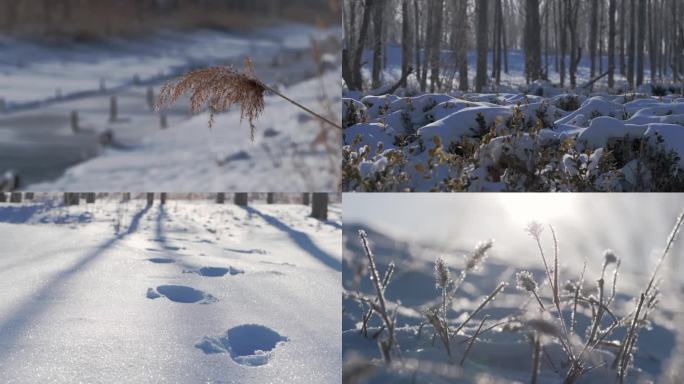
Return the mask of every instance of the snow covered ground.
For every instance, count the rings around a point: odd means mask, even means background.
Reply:
[[[335,128],[327,127],[322,131],[320,125],[287,102],[275,96],[267,96],[266,110],[257,122],[257,140],[251,143],[248,122],[240,122],[240,113],[237,109],[215,117],[213,128],[207,128],[208,113],[203,113],[172,125],[166,130],[155,128],[137,144],[108,149],[99,156],[70,168],[57,180],[29,185],[26,189],[37,191],[83,190],[106,191],[130,190],[139,191],[210,191],[227,190],[289,192],[312,191],[334,191],[339,177],[339,134]],[[289,88],[285,91],[293,98],[320,111],[320,97],[330,97],[332,103],[339,103],[339,72],[330,70],[322,79],[314,78]],[[322,133],[326,133],[318,143],[316,139]]]
[[[245,32],[230,32],[208,29],[185,31],[160,31],[144,38],[130,39],[113,38],[102,41],[65,43],[46,43],[18,40],[6,37],[0,37],[0,98],[4,99],[7,108],[14,108],[38,102],[43,102],[90,92],[98,92],[102,85],[108,89],[134,84],[134,78],[143,82],[180,74],[193,67],[222,64],[231,59],[241,59],[245,55],[258,57],[273,56],[281,50],[302,50],[309,47],[311,34],[321,38],[335,35],[336,29],[321,31],[312,26],[301,24],[287,24]]]
[[[114,382],[306,383],[339,382],[341,361],[340,302],[332,299],[340,295],[340,205],[331,205],[330,220],[323,223],[309,217],[310,207],[295,205],[253,205],[247,208],[204,201],[171,200],[164,206],[146,207],[142,199],[119,204],[120,194],[99,200],[94,204],[62,208],[57,198],[44,200],[41,193],[35,202],[20,205],[0,203],[0,379],[4,383],[67,382],[109,383]]]
[[[415,78],[410,77],[408,87],[393,94],[343,92],[343,190],[370,191],[378,190],[517,191],[670,191],[683,189],[684,149],[684,101],[679,87],[643,85],[636,93],[613,94],[597,83],[595,91],[580,86],[573,91],[563,90],[548,82],[537,82],[527,86],[524,82],[520,55],[513,53],[511,59],[510,84],[497,89],[493,86],[484,93],[452,91],[445,93],[422,93],[416,90]],[[388,84],[397,74],[396,65],[391,65],[385,73]],[[579,86],[588,79],[586,67],[580,67]]]
[[[346,294],[343,300],[343,343],[344,377],[355,383],[405,383],[420,382],[443,383],[530,383],[533,349],[528,336],[539,318],[538,303],[531,294],[516,287],[516,273],[526,270],[531,272],[538,285],[538,293],[547,308],[553,308],[550,290],[535,241],[524,230],[528,220],[536,219],[554,225],[558,239],[561,289],[578,280],[586,257],[587,267],[582,292],[598,301],[597,285],[606,249],[611,249],[620,261],[613,314],[620,317],[634,310],[636,297],[643,291],[684,201],[681,196],[658,194],[624,194],[618,195],[558,194],[439,194],[375,194],[364,196],[346,194],[344,198],[343,283]],[[682,302],[682,242],[679,238],[661,270],[660,302],[648,315],[650,321],[640,330],[633,365],[625,382],[669,382],[664,375],[669,364],[681,365],[684,325]],[[448,306],[448,319],[452,333],[501,282],[508,285],[459,332],[450,335],[451,359],[438,335],[434,340],[434,327],[426,322],[425,313],[441,305],[440,290],[436,288],[435,261],[439,256],[444,259],[454,281],[459,280],[476,245],[493,238],[493,246],[479,266],[469,271]],[[390,313],[396,315],[397,348],[393,353],[393,366],[383,364],[378,342],[387,338],[387,330],[375,314],[369,324],[368,338],[361,335],[363,309],[354,296],[376,297],[367,260],[357,234],[358,229],[365,229],[381,276],[394,262],[395,270],[385,293]],[[557,340],[551,337],[543,346],[540,383],[562,383],[569,366],[561,366],[567,360]],[[590,364],[598,367],[581,376],[579,383],[615,382],[616,371],[609,368],[616,353],[616,347],[604,346],[586,355]],[[576,319],[577,344],[581,347],[592,317],[590,309],[580,305]],[[547,257],[554,260],[550,229],[546,226],[542,235],[542,245]],[[483,331],[463,361],[471,337],[486,315]],[[571,324],[572,303],[566,298],[562,307],[566,324]],[[625,334],[623,326],[608,339],[622,340]],[[606,281],[612,281],[613,264],[608,264]],[[606,317],[601,328],[606,330],[610,323]],[[548,309],[552,320],[556,310]],[[553,320],[554,327],[560,327],[558,320]]]
[[[87,44],[40,44],[4,39],[0,46],[0,124],[0,173],[12,169],[22,176],[24,189],[46,190],[145,191],[162,189],[180,191],[232,189],[270,191],[334,190],[339,180],[339,134],[331,129],[322,133],[321,126],[278,98],[267,97],[265,114],[257,123],[257,143],[250,143],[247,124],[240,124],[239,112],[232,111],[218,117],[213,131],[207,128],[207,114],[191,119],[187,98],[164,112],[168,130],[161,131],[161,117],[148,106],[148,88],[156,94],[163,82],[192,68],[214,65],[234,65],[241,68],[244,56],[250,55],[259,78],[314,110],[328,114],[326,104],[336,105],[340,102],[339,57],[335,42],[340,28],[321,30],[311,26],[289,24],[283,26],[259,29],[243,33],[209,30],[158,33],[145,39],[101,41]],[[314,39],[322,49],[325,75],[318,78],[318,65],[310,51]],[[110,97],[117,97],[118,113],[114,121],[110,117]],[[79,132],[72,132],[71,111],[77,111]],[[100,141],[113,135],[113,140],[103,147]],[[337,110],[333,107],[331,119],[340,119]],[[291,174],[289,178],[277,178],[284,173]],[[86,161],[102,155],[90,165]]]

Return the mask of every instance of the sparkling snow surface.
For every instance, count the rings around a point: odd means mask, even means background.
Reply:
[[[339,382],[341,378],[340,302],[336,299],[340,293],[340,207],[332,205],[329,222],[320,222],[308,217],[310,207],[294,205],[255,205],[246,209],[207,202],[170,201],[163,209],[157,204],[148,209],[141,200],[119,206],[111,200],[64,209],[45,202],[20,206],[0,203],[0,379],[4,383],[67,382],[111,383],[116,382],[308,383]],[[214,340],[215,350],[200,347],[204,340]],[[118,215],[122,217],[118,235],[114,224]],[[218,277],[219,268],[229,269],[227,273]]]

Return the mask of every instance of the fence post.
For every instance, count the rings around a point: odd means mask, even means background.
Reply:
[[[10,203],[21,203],[22,201],[22,193],[20,192],[12,192],[10,195]]]
[[[224,204],[225,200],[225,193],[221,192],[216,194],[216,203],[219,204]]]
[[[77,133],[80,129],[79,124],[79,116],[77,111],[73,110],[70,115],[71,129],[73,133]]]
[[[155,99],[154,90],[152,87],[148,87],[146,91],[146,99],[148,106],[150,110],[154,110],[155,103]]]
[[[329,195],[326,193],[313,193],[312,204],[312,210],[311,217],[321,220],[327,220],[328,214],[328,209]]]
[[[167,198],[167,193],[161,193],[160,196],[160,204],[165,206]]]
[[[148,207],[153,205],[154,199],[154,193],[147,193],[146,197],[147,199],[147,205]]]
[[[64,205],[66,206],[79,205],[80,199],[80,195],[79,193],[65,192],[64,195]]]
[[[248,193],[235,193],[234,198],[234,204],[241,206],[247,206],[248,204]]]
[[[111,96],[110,101],[110,122],[114,122],[117,120],[118,110],[117,101],[116,96]]]
[[[166,113],[162,111],[162,112],[159,113],[160,119],[160,129],[166,129],[168,126]]]

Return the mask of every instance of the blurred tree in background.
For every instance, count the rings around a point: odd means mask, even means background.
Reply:
[[[144,0],[0,0],[0,33],[23,37],[72,40],[86,40],[112,36],[132,36],[142,34],[160,28],[172,28],[176,29],[200,27],[242,29],[270,24],[281,21],[294,21],[308,23],[337,24],[339,19],[339,1],[335,0]]]

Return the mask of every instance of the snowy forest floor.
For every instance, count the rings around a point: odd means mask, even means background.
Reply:
[[[101,191],[122,190],[225,190],[230,189],[272,191],[333,190],[339,180],[339,157],[337,133],[300,114],[296,108],[272,97],[267,97],[265,115],[257,123],[257,142],[250,143],[248,124],[240,122],[239,112],[234,111],[218,116],[213,130],[207,129],[208,113],[191,118],[187,99],[183,98],[177,105],[165,111],[168,129],[160,131],[160,116],[148,106],[147,89],[151,87],[156,94],[163,82],[192,68],[214,65],[233,65],[241,69],[244,56],[252,56],[257,76],[316,111],[327,113],[327,105],[339,103],[339,55],[335,40],[339,29],[320,30],[306,25],[284,25],[242,34],[209,30],[185,32],[161,32],[146,39],[106,41],[86,44],[43,45],[11,40],[1,41],[0,51],[6,59],[0,62],[0,167],[2,172],[12,169],[23,178],[23,189],[46,190],[76,189]],[[323,67],[326,71],[322,78],[317,77],[318,68],[311,51],[311,39],[316,39],[323,50]],[[78,111],[80,132],[72,133],[70,117],[72,111]],[[117,98],[118,112],[115,121],[110,120],[110,99],[113,95]],[[274,175],[289,172],[295,176],[276,183]],[[100,141],[104,137],[107,142],[103,148]]]
[[[19,205],[0,204],[0,353],[0,381],[6,383],[53,382],[112,382],[315,383],[340,381],[340,304],[335,298],[340,294],[340,205],[331,205],[330,220],[324,223],[308,217],[310,207],[295,205],[255,205],[244,208],[199,201],[168,201],[166,205],[147,206],[138,199],[123,204],[110,197],[91,205],[63,208],[54,200]]]
[[[443,67],[443,91],[430,93],[420,91],[415,75],[410,75],[408,86],[392,94],[384,94],[385,87],[365,92],[343,91],[343,189],[359,191],[431,191],[671,191],[684,189],[684,104],[680,84],[673,84],[667,78],[660,84],[645,84],[628,93],[623,76],[616,76],[616,88],[607,91],[604,78],[590,87],[583,87],[589,80],[588,62],[579,62],[577,89],[562,89],[555,83],[540,81],[525,86],[523,58],[520,52],[512,52],[509,61],[509,73],[504,76],[501,86],[489,85],[482,93],[457,91],[457,86],[449,86],[450,69]],[[384,84],[392,84],[400,75],[400,55],[396,46],[389,46],[388,65],[383,72]],[[475,54],[469,54],[469,68],[474,68]],[[370,78],[369,68],[363,68],[364,78]],[[551,73],[550,79],[557,82],[558,74]]]

